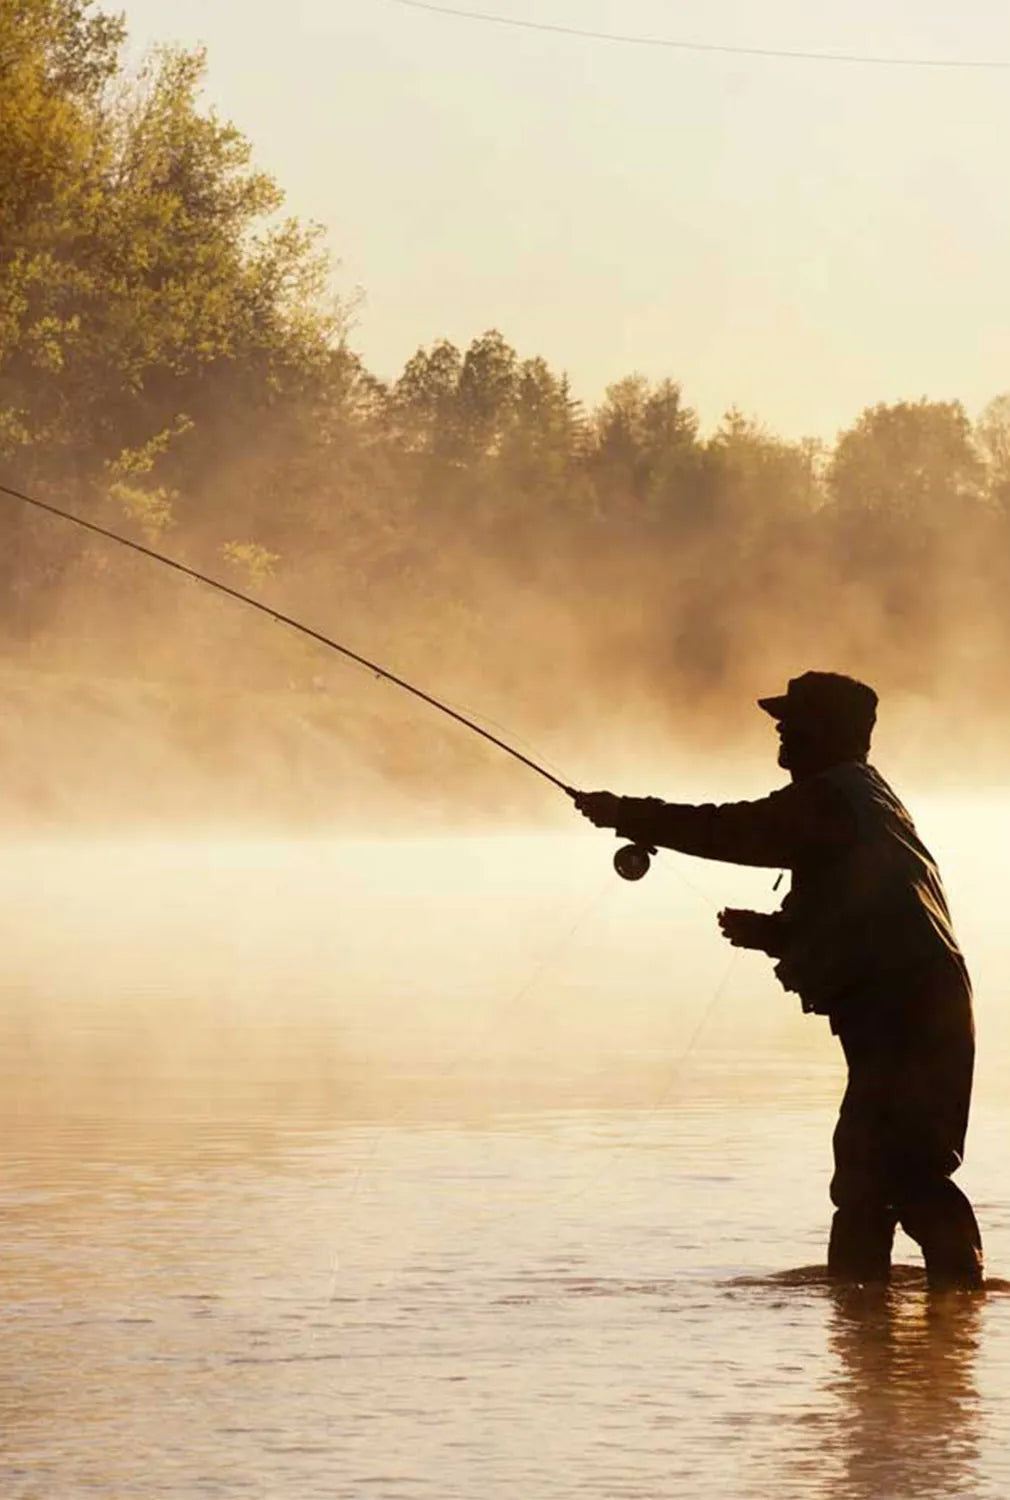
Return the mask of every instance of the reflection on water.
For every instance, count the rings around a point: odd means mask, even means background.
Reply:
[[[835,1494],[859,1496],[899,1494],[911,1500],[979,1492],[979,1449],[983,1410],[975,1374],[984,1309],[979,1298],[959,1294],[906,1296],[893,1292],[883,1296],[854,1290],[834,1293],[829,1346],[839,1361],[841,1376],[835,1383],[847,1436],[843,1450],[843,1475]]]
[[[930,1299],[918,1278],[880,1295],[832,1292],[820,1275],[784,1282],[777,1268],[817,1259],[825,1214],[812,1169],[828,1120],[806,1107],[783,1114],[768,1105],[706,1105],[641,1118],[606,1110],[504,1117],[493,1123],[292,1128],[283,1138],[191,1121],[185,1136],[77,1126],[4,1153],[5,1301],[0,1363],[0,1491],[5,1495],[491,1496],[805,1496],[815,1500],[1004,1495],[1010,1470],[1006,1401],[1010,1368],[1010,1297]]]
[[[8,983],[0,1015],[0,1181],[5,1293],[0,1361],[0,1494],[9,1497],[197,1495],[541,1500],[547,1497],[803,1497],[810,1500],[1005,1496],[1010,1490],[1010,1296],[931,1298],[913,1274],[883,1295],[832,1292],[819,1273],[783,1278],[782,1269],[823,1262],[831,1124],[842,1076],[829,1038],[803,1021],[746,961],[730,970],[709,929],[709,878],[602,887],[581,843],[518,841],[493,853],[465,840],[440,860],[429,847],[142,846],[23,851],[0,868]],[[981,1088],[965,1185],[979,1205],[993,1271],[1010,1266],[1010,1220],[1002,1194],[1007,1118],[999,1087]]]

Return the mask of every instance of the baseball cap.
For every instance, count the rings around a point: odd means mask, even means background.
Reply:
[[[785,693],[757,700],[759,706],[777,721],[787,720],[792,723],[829,725],[869,734],[875,723],[878,698],[874,690],[862,682],[845,675],[828,672],[809,671],[790,680]]]

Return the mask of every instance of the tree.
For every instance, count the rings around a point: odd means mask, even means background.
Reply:
[[[48,437],[60,405],[68,351],[81,329],[77,298],[88,286],[88,273],[76,252],[82,227],[102,200],[102,176],[109,155],[98,106],[102,88],[116,67],[123,26],[109,17],[87,17],[88,5],[62,0],[0,0],[0,337],[0,455],[28,457],[33,446]]]
[[[578,403],[571,396],[567,379],[553,374],[544,358],[535,357],[524,361],[518,366],[511,423],[503,437],[500,454],[507,483],[525,492],[536,491],[559,504],[563,498],[557,493],[560,486],[574,483],[573,466],[582,449],[584,423]]]
[[[785,442],[735,409],[731,409],[705,447],[705,473],[711,508],[723,527],[740,539],[770,528],[809,518],[821,500],[817,468],[818,453],[817,444]]]
[[[28,0],[12,6],[22,23],[12,29],[18,49],[0,94],[4,209],[0,225],[0,307],[4,309],[0,361],[0,439],[8,453],[34,451],[31,469],[97,484],[108,470],[114,484],[144,472],[186,480],[220,439],[223,413],[239,411],[248,428],[288,397],[327,381],[342,329],[337,307],[324,307],[328,264],[318,248],[319,231],[291,220],[270,226],[283,198],[274,181],[250,165],[250,147],[238,131],[198,107],[205,66],[203,54],[164,49],[155,54],[133,86],[111,91],[122,27],[76,0]],[[172,463],[183,437],[192,462]]]
[[[290,456],[338,427],[336,416],[353,385],[341,306],[328,295],[329,265],[316,227],[277,218],[283,197],[275,182],[252,166],[249,145],[240,132],[200,107],[204,54],[162,48],[131,82],[118,71],[123,25],[83,0],[0,0],[3,42],[0,100],[0,451],[24,483],[57,488],[83,508],[110,506],[152,535],[183,518],[193,539],[202,528],[215,545],[261,540],[241,533],[275,521],[279,495],[291,496]],[[82,549],[78,534],[42,529],[20,518],[21,571],[52,582]],[[216,520],[208,496],[238,453],[246,463],[243,523]],[[25,569],[24,532],[40,540]]]
[[[429,349],[419,348],[408,361],[390,396],[390,411],[393,428],[408,450],[448,458],[454,456],[459,446],[457,411],[457,396],[462,360],[459,350],[449,340],[441,340]]]
[[[985,468],[985,491],[991,502],[1010,520],[1010,393],[1004,393],[990,401],[976,425],[975,434]]]
[[[854,426],[839,437],[827,473],[828,492],[835,505],[850,516],[879,517],[909,529],[947,527],[958,523],[979,498],[983,467],[972,443],[971,426],[961,402],[933,402],[923,399],[915,403],[880,404],[864,411]]]
[[[589,461],[599,491],[610,498],[602,504],[605,511],[619,494],[625,503],[634,502],[637,511],[654,517],[681,511],[696,479],[697,441],[697,419],[694,412],[683,404],[680,386],[668,379],[653,385],[641,375],[633,375],[609,386],[593,423],[595,439]]]
[[[870,407],[839,439],[825,474],[831,504],[825,516],[824,542],[834,559],[838,576],[838,607],[855,623],[864,641],[864,649],[888,672],[920,687],[931,681],[938,662],[950,653],[964,623],[964,590],[978,591],[980,525],[983,521],[983,468],[962,403],[922,401]]]
[[[497,330],[490,330],[472,341],[465,354],[459,376],[456,397],[459,431],[463,454],[472,461],[499,452],[514,417],[517,388],[517,355]]]

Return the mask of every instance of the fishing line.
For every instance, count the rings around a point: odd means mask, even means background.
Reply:
[[[525,736],[505,725],[484,711],[454,697],[446,695],[441,701],[461,715],[479,720],[481,724],[498,732],[503,738],[508,736],[510,746],[522,749],[527,754],[536,760],[539,766],[553,773],[559,780],[563,780],[563,774],[559,767],[544,753],[539,745],[533,743]]]
[[[528,1199],[504,1212],[480,1215],[474,1221],[477,1225],[486,1226],[512,1221],[530,1211],[539,1202],[549,1202],[557,1206],[573,1202],[586,1195],[615,1164],[633,1147],[666,1104],[684,1072],[728,987],[742,951],[734,947],[723,972],[708,998],[685,1044],[675,1056],[659,1093],[647,1110],[640,1114],[632,1130],[617,1141],[597,1169],[569,1188],[544,1195],[532,1204]],[[716,909],[718,904],[711,896],[689,880],[679,868],[661,864],[660,868],[666,870],[710,909]],[[776,892],[784,876],[781,872],[772,886]]]
[[[512,1222],[532,1212],[539,1202],[559,1206],[585,1196],[609,1168],[622,1158],[662,1109],[681,1076],[728,985],[740,953],[734,949],[723,974],[706,1001],[701,1014],[682,1049],[676,1055],[658,1097],[639,1118],[631,1132],[619,1140],[596,1170],[568,1189],[552,1190],[531,1201],[528,1197],[506,1209],[475,1215],[470,1222],[476,1227],[492,1227]],[[482,1028],[436,1077],[443,1080],[456,1076],[464,1065],[478,1055],[478,1045],[498,1031],[505,1020],[555,965],[612,888],[608,879],[597,889],[558,941],[544,952],[529,975],[495,1013],[491,1024]],[[376,1162],[380,1144],[387,1130],[402,1120],[411,1106],[403,1104],[377,1128],[363,1156],[359,1159],[349,1191],[344,1198],[345,1228],[359,1199],[361,1184]],[[672,875],[711,911],[719,905],[710,895],[688,879],[682,870],[661,862],[660,868]],[[334,1251],[325,1306],[329,1306],[335,1298],[342,1268],[341,1250]],[[374,1294],[374,1289],[362,1299],[368,1301]]]
[[[397,674],[299,620],[241,590],[148,546],[0,481],[1,494],[144,556],[255,610],[335,652],[421,700],[495,746],[570,797],[576,797],[576,790],[548,769],[472,719]],[[574,923],[539,962],[495,1018],[496,1026],[532,989],[577,933],[606,890],[606,885],[596,892]],[[686,1047],[678,1056],[673,1072],[646,1121],[662,1106],[725,987],[732,969],[732,964],[711,997]],[[628,844],[615,857],[615,866],[626,879],[639,879],[649,867],[649,854],[656,852]],[[437,1076],[447,1078],[475,1054],[472,1039],[468,1048]],[[715,904],[678,871],[679,878],[709,905]],[[360,1162],[349,1201],[354,1200],[366,1163]],[[629,1146],[644,1127],[641,1122],[638,1130],[619,1150]],[[405,1106],[393,1116],[394,1121],[407,1111]],[[339,1257],[334,1263],[334,1280],[339,1266]],[[379,1136],[368,1157],[374,1157]],[[519,1209],[500,1217],[515,1217]]]
[[[501,1027],[503,1020],[513,1013],[534,987],[559,960],[590,916],[599,906],[608,892],[614,889],[608,875],[605,882],[598,886],[560,937],[541,954],[532,970],[510,997],[495,1010],[490,1022],[472,1033],[466,1045],[434,1076],[442,1082],[457,1075],[465,1065],[479,1055],[477,1048]],[[345,1227],[356,1204],[361,1184],[367,1171],[375,1165],[381,1141],[385,1133],[406,1115],[410,1107],[406,1102],[377,1127],[367,1148],[359,1160],[351,1186],[342,1203],[345,1214]],[[331,1304],[335,1296],[341,1267],[341,1255],[339,1248],[334,1252],[326,1304]]]
[[[371,672],[376,677],[390,682],[447,716],[498,748],[574,800],[578,795],[576,789],[542,764],[453,707],[388,669],[299,620],[241,590],[153,548],[11,486],[0,483],[0,493],[162,564],[177,572],[257,611],[337,653]],[[639,880],[648,872],[654,849],[627,842],[613,856],[613,867],[624,880]]]
[[[1010,61],[999,58],[948,58],[932,56],[903,56],[790,49],[770,47],[709,43],[664,37],[593,30],[494,13],[480,12],[427,0],[393,0],[397,4],[413,10],[481,23],[561,36],[649,48],[658,48],[690,53],[796,61],[916,69],[959,70],[1010,70]]]
[[[283,624],[365,668],[378,677],[392,683],[459,723],[492,744],[571,797],[575,796],[575,789],[534,760],[455,709],[398,675],[312,627],[211,575],[206,574],[164,553],[1,482],[0,493],[68,522],[162,564],[258,611],[278,623]]]
[[[627,1153],[662,1109],[683,1073],[728,986],[739,957],[739,951],[734,949],[720,979],[708,997],[686,1043],[675,1056],[659,1095],[637,1121],[633,1130],[618,1141],[594,1171],[566,1189],[554,1189],[532,1200],[527,1196],[509,1208],[473,1215],[469,1222],[473,1228],[491,1228],[513,1222],[530,1214],[539,1204],[562,1205],[573,1202],[586,1195],[608,1170]],[[496,1015],[496,1023],[513,1010],[557,961],[609,891],[609,883],[603,883],[558,943],[543,956],[530,975]],[[354,1205],[367,1169],[374,1164],[382,1133],[406,1114],[408,1106],[403,1104],[377,1131],[365,1156],[359,1161],[351,1188],[344,1202],[348,1210]],[[712,897],[688,880],[679,869],[662,865],[711,910],[717,905]],[[341,1257],[338,1249],[333,1258],[327,1306],[334,1300],[340,1275]],[[469,1049],[455,1059],[439,1077],[451,1077],[475,1052],[472,1042]],[[364,1296],[366,1301],[374,1296],[374,1289]]]
[[[620,1138],[596,1169],[568,1188],[551,1192],[532,1202],[527,1198],[505,1212],[477,1215],[472,1221],[475,1225],[486,1227],[512,1221],[531,1211],[538,1202],[559,1206],[573,1202],[586,1195],[602,1178],[631,1148],[662,1109],[680,1078],[728,985],[739,956],[735,950],[731,955],[721,978],[710,995],[685,1045],[676,1055],[660,1094],[646,1111],[640,1115],[633,1130]]]
[[[675,1086],[679,1081],[719,1002],[724,994],[735,969],[740,952],[734,949],[729,958],[724,973],[710,996],[685,1046],[675,1058],[662,1090],[649,1109],[641,1115],[630,1133],[618,1139],[614,1148],[605,1158],[597,1170],[567,1192],[557,1196],[554,1201],[559,1204],[570,1203],[585,1195],[635,1144],[663,1108]]]

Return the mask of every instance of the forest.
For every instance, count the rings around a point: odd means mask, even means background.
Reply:
[[[605,723],[664,725],[701,746],[724,725],[727,706],[811,665],[855,672],[898,700],[942,700],[999,728],[1010,706],[1010,392],[972,415],[955,399],[870,403],[833,442],[784,440],[736,409],[704,434],[676,375],[655,382],[629,373],[590,410],[573,396],[567,376],[490,328],[461,349],[443,338],[417,350],[394,380],[374,377],[354,350],[354,306],[337,295],[322,228],[285,216],[282,188],[256,168],[247,139],[203,102],[204,55],[166,47],[127,72],[124,22],[85,0],[0,0],[0,479],[156,547],[262,597],[400,672],[566,749]],[[338,731],[342,712],[375,726],[375,685],[278,631],[257,630],[232,607],[48,518],[6,500],[0,506],[0,615],[5,663],[40,674],[114,675],[120,682],[187,684],[199,705],[214,691],[336,695],[317,726]],[[413,756],[384,731],[383,775],[407,774]],[[428,751],[445,755],[441,728]]]

